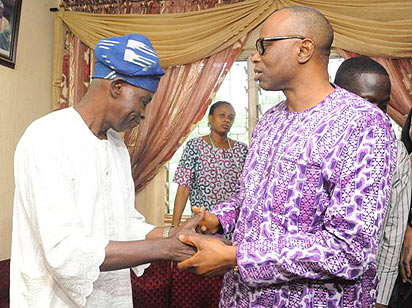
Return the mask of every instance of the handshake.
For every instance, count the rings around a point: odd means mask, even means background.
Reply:
[[[204,207],[192,207],[195,216],[188,220],[181,226],[171,229],[169,238],[173,243],[170,248],[172,253],[172,260],[179,261],[178,266],[179,270],[184,270],[206,276],[211,276],[220,275],[236,267],[236,247],[214,236],[221,228],[220,222],[216,216],[206,211]]]

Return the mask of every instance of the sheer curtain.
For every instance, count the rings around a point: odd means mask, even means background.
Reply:
[[[391,118],[401,126],[403,126],[408,113],[412,106],[412,59],[410,58],[395,59],[379,57],[370,57],[374,60],[381,64],[388,72],[391,82],[391,99],[388,108],[388,113]],[[338,49],[340,55],[346,59],[349,58],[359,56],[358,54],[344,50]]]

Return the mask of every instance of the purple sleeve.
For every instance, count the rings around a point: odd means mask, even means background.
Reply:
[[[323,228],[316,232],[287,232],[286,234],[255,242],[241,242],[237,247],[237,260],[241,277],[249,286],[260,286],[286,282],[298,279],[313,279],[320,280],[337,279],[352,280],[357,279],[374,266],[379,236],[389,198],[396,157],[396,145],[393,134],[386,121],[376,115],[375,117],[357,121],[357,125],[348,130],[345,136],[331,151],[324,160],[323,189],[327,190],[329,195],[322,223]]]
[[[218,217],[220,223],[223,229],[224,234],[228,233],[233,232],[237,219],[239,215],[239,208],[242,203],[242,195],[244,195],[244,191],[241,187],[240,191],[233,196],[228,200],[213,207],[210,212]]]

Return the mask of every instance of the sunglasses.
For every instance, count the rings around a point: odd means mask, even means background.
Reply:
[[[257,39],[256,44],[256,48],[257,52],[261,55],[263,55],[265,51],[264,42],[267,41],[277,41],[289,39],[297,39],[304,40],[305,38],[305,37],[298,35],[293,35],[289,36],[281,36],[269,37],[265,37]]]

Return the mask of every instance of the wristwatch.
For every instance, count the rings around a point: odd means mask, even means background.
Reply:
[[[168,238],[169,236],[170,230],[176,226],[170,225],[170,226],[166,226],[163,230],[162,237],[164,238]]]

